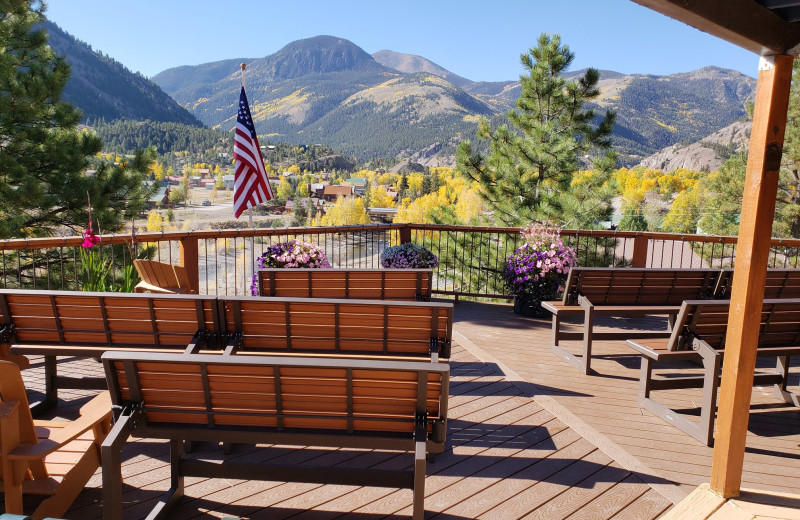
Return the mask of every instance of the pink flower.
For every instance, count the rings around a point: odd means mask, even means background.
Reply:
[[[84,241],[81,245],[84,248],[90,248],[99,243],[100,241],[99,237],[96,236],[91,228],[86,228],[84,234],[83,233]]]

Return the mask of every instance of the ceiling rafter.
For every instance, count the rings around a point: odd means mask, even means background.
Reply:
[[[760,55],[785,54],[799,54],[800,48],[800,0],[632,0],[637,3],[751,51]]]

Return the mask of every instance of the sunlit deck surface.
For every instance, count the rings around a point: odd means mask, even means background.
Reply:
[[[550,352],[550,321],[515,316],[509,304],[461,302],[456,305],[448,441],[448,450],[428,466],[426,485],[426,518],[642,519],[655,518],[687,495],[696,485],[709,480],[712,450],[640,408],[637,402],[639,359],[623,342],[595,342],[594,376],[583,375]],[[382,488],[187,478],[186,495],[171,519],[236,517],[269,519],[286,518],[401,518],[410,515],[411,491]],[[742,487],[800,494],[800,411],[773,398],[770,387],[753,390],[753,403]],[[125,518],[142,519],[168,487],[169,477],[167,442],[130,442],[123,451]],[[393,453],[271,446],[266,448],[238,445],[228,457],[363,467],[399,468],[410,464],[410,457]],[[102,517],[99,470],[66,516],[71,519],[94,519]],[[58,416],[74,415],[86,392],[61,390]],[[633,338],[637,329],[667,326],[664,319],[650,317],[616,321],[615,325],[629,328]],[[60,371],[101,373],[101,365],[95,361],[63,359]],[[700,390],[673,391],[665,401],[690,407],[699,399]],[[213,460],[226,458],[220,446],[202,445],[192,455]],[[30,389],[42,388],[41,364],[24,374]],[[797,388],[799,369],[793,368],[792,388]],[[578,342],[565,342],[565,346],[578,352]]]

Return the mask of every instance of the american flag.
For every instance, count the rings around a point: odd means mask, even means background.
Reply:
[[[264,165],[260,149],[246,96],[244,86],[241,89],[234,144],[235,173],[234,184],[234,217],[238,218],[244,210],[274,198]]]

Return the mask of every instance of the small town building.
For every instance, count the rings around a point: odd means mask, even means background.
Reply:
[[[324,189],[323,196],[323,200],[331,202],[335,201],[339,197],[349,197],[354,196],[355,192],[354,186],[350,186],[344,185],[340,186],[332,185],[327,185]]]

